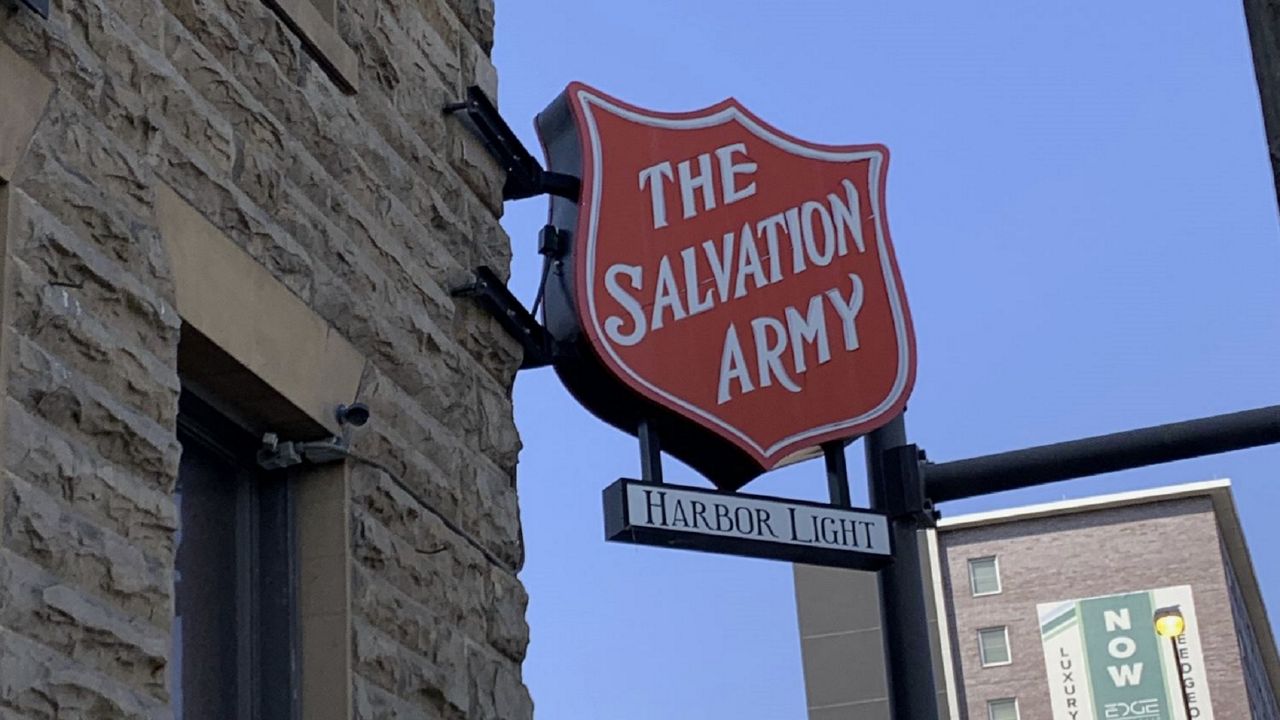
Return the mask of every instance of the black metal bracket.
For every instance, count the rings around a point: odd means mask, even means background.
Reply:
[[[320,464],[345,460],[350,454],[350,438],[346,436],[332,436],[324,440],[310,441],[281,441],[275,433],[265,433],[262,439],[262,445],[257,454],[257,464],[264,469],[271,470],[291,467],[306,462]]]
[[[922,527],[936,527],[939,514],[927,496],[924,474],[925,453],[915,445],[905,445],[886,449],[882,461],[886,471],[893,480],[887,484],[886,512],[892,519],[913,519]]]
[[[553,260],[563,257],[568,250],[569,242],[569,232],[549,224],[539,232],[538,253]]]
[[[502,165],[507,175],[503,190],[503,200],[516,200],[547,194],[575,201],[579,198],[581,184],[579,178],[566,174],[546,171],[528,151],[503,119],[492,102],[479,86],[469,86],[465,100],[447,105],[443,111],[449,115],[461,113],[469,122],[470,128],[493,158]]]
[[[550,334],[508,289],[498,276],[488,266],[479,266],[474,271],[474,278],[472,282],[452,290],[452,296],[474,298],[502,325],[503,329],[519,341],[524,351],[521,369],[532,369],[546,366],[552,363],[555,355],[555,343]]]

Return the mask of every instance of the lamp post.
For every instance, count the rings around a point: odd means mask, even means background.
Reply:
[[[1184,634],[1186,629],[1186,622],[1179,605],[1156,609],[1153,619],[1157,635],[1170,641],[1178,674],[1180,691],[1182,697],[1186,720],[1192,720],[1190,699],[1187,692],[1186,679],[1178,648],[1178,638]]]

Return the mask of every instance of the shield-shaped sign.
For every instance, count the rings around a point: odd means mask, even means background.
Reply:
[[[653,112],[632,106],[581,84],[572,84],[537,120],[550,169],[582,178],[579,202],[553,199],[551,223],[569,232],[570,243],[548,283],[546,321],[553,335],[571,350],[556,367],[577,398],[603,418],[632,433],[641,419],[660,424],[664,448],[698,468],[722,489],[731,489],[826,442],[857,437],[888,422],[903,410],[915,378],[915,347],[911,320],[885,218],[886,147],[878,145],[831,146],[802,141],[768,125],[731,99],[703,110],[684,113]]]

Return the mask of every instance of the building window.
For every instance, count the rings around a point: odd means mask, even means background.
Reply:
[[[972,595],[978,596],[998,594],[1002,591],[998,563],[996,556],[989,557],[979,558],[969,560],[969,573]]]
[[[988,716],[989,720],[1019,720],[1018,704],[1015,698],[988,701]]]
[[[175,611],[170,685],[175,720],[222,720],[226,718],[294,718],[297,714],[297,617],[294,525],[289,483],[280,473],[265,473],[254,462],[256,447],[253,436],[184,390],[180,400],[178,437],[183,446],[176,492],[179,515],[175,580]]]
[[[1011,659],[1007,627],[1003,626],[978,630],[981,664],[986,667],[1010,664]]]

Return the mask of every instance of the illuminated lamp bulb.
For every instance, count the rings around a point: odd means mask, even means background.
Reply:
[[[1187,624],[1179,606],[1158,609],[1153,617],[1156,633],[1163,638],[1173,638],[1180,637],[1185,631]]]

